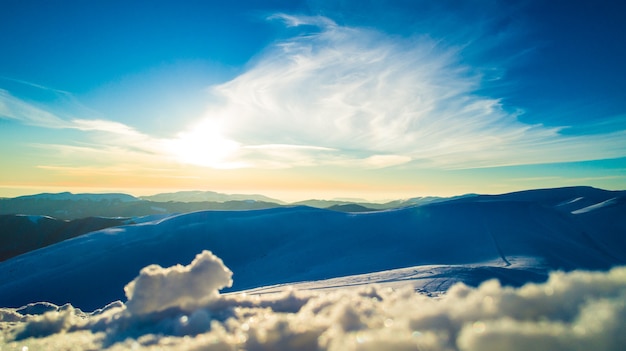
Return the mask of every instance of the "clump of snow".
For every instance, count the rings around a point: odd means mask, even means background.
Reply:
[[[370,350],[452,350],[473,351],[512,350],[622,350],[626,340],[626,267],[618,267],[606,272],[591,272],[581,271],[552,273],[546,283],[525,285],[519,288],[503,287],[494,279],[474,288],[461,284],[454,285],[446,294],[433,298],[419,293],[410,287],[395,289],[375,285],[326,291],[300,291],[288,289],[280,293],[257,295],[243,293],[220,295],[216,290],[231,283],[231,274],[219,258],[204,250],[190,265],[165,268],[150,266],[143,269],[138,277],[127,285],[128,303],[116,302],[87,315],[69,306],[54,308],[45,304],[47,312],[38,315],[22,314],[24,309],[0,309],[0,346],[4,349],[16,349],[129,350],[327,350],[331,351]]]
[[[38,302],[34,303],[28,304],[17,309],[16,311],[24,315],[28,314],[33,315],[38,315],[43,314],[50,311],[58,311],[59,307],[51,303],[45,302]]]
[[[78,310],[76,310],[71,306],[67,306],[64,308],[60,308],[57,310],[47,312],[41,315],[35,315],[28,319],[28,323],[23,324],[16,328],[15,335],[15,340],[21,340],[27,338],[35,338],[44,337],[68,331],[72,327],[82,322],[80,315],[83,313]]]
[[[218,290],[223,288],[232,286],[232,272],[223,264],[222,260],[209,251],[206,250],[196,256],[189,266],[178,265],[164,269],[158,265],[150,265],[141,270],[139,276],[125,286],[124,290],[128,299],[126,305],[129,312],[138,315],[146,314],[165,310],[173,307],[177,307],[183,310],[192,310],[217,299],[219,295]]]

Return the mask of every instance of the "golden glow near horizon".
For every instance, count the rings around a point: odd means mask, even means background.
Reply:
[[[46,192],[102,193],[119,192],[140,196],[187,190],[204,190],[235,194],[261,194],[288,202],[313,199],[357,198],[377,202],[423,196],[451,196],[472,193],[495,194],[526,189],[580,185],[585,184],[607,189],[618,190],[622,180],[619,176],[596,178],[565,178],[558,173],[576,168],[576,172],[584,174],[588,165],[558,167],[549,173],[554,176],[528,177],[517,177],[522,174],[533,175],[546,174],[545,170],[517,167],[495,171],[506,174],[506,178],[501,174],[493,174],[495,170],[429,171],[416,172],[410,169],[403,172],[395,170],[344,170],[335,174],[326,169],[305,167],[288,169],[241,169],[221,170],[178,164],[169,168],[157,169],[125,168],[121,169],[91,168],[27,169],[28,175],[19,180],[20,173],[14,171],[9,178],[5,171],[0,174],[0,197],[11,197]]]

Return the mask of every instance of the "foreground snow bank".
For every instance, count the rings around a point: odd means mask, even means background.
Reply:
[[[475,289],[459,283],[439,298],[426,297],[410,289],[388,289],[374,286],[325,292],[287,290],[279,294],[257,295],[236,294],[220,295],[217,290],[231,283],[231,273],[215,255],[203,250],[190,265],[165,268],[150,266],[143,269],[138,277],[126,286],[128,303],[116,302],[87,315],[69,305],[59,307],[45,303],[34,304],[17,309],[0,309],[0,345],[2,350],[100,350],[206,350],[518,350],[539,349],[562,350],[621,350],[626,340],[626,267],[619,267],[603,273],[577,271],[569,273],[554,272],[544,284],[528,284],[519,288],[503,287],[495,280],[485,282]]]
[[[139,276],[129,283],[124,289],[128,300],[126,306],[130,313],[136,315],[142,315],[165,310],[169,308],[177,308],[187,311],[201,307],[217,299],[219,295],[218,290],[232,286],[232,272],[223,264],[222,260],[210,252],[205,250],[194,259],[189,266],[178,265],[168,268],[163,268],[158,265],[151,265],[142,269]]]

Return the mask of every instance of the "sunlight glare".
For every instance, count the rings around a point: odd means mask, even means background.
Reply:
[[[169,141],[166,146],[169,151],[179,162],[201,166],[222,169],[240,168],[245,167],[245,163],[232,161],[233,156],[240,149],[240,144],[223,136],[220,125],[217,121],[206,119],[188,130],[177,135],[177,138]]]

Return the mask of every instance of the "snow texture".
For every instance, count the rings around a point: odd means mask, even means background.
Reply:
[[[69,305],[59,307],[49,304],[34,305],[22,309],[0,308],[0,344],[3,350],[298,350],[324,350],[339,351],[362,350],[461,350],[465,351],[518,350],[621,350],[626,341],[626,267],[617,267],[605,272],[574,271],[569,273],[557,272],[551,274],[546,283],[530,283],[518,288],[504,287],[495,280],[486,281],[476,288],[457,283],[444,295],[434,298],[415,292],[411,287],[392,289],[375,285],[330,291],[299,291],[286,288],[282,293],[261,295],[240,293],[221,295],[215,290],[230,282],[230,273],[221,260],[205,250],[189,266],[146,267],[134,281],[128,284],[129,300],[127,304],[117,302],[87,314]],[[171,289],[172,294],[162,295],[154,301],[149,295],[162,293],[159,288]],[[189,292],[189,284],[198,284],[202,287]],[[157,307],[157,299],[165,308]],[[186,295],[178,298],[175,293]]]
[[[139,315],[165,310],[172,307],[177,307],[183,310],[191,310],[208,303],[216,298],[218,290],[232,285],[232,272],[224,266],[222,260],[208,251],[203,251],[187,266],[178,265],[165,269],[157,265],[151,265],[142,269],[139,276],[132,281],[124,288],[128,301],[126,305],[129,311],[134,314]]]

